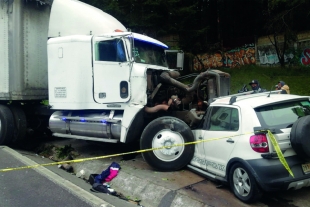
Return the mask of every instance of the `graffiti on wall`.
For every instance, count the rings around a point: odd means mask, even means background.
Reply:
[[[258,57],[261,65],[265,65],[269,64],[272,65],[277,64],[279,63],[279,59],[275,49],[273,45],[269,45],[267,46],[259,46],[258,49]],[[290,62],[290,60],[292,60],[294,56],[293,53],[290,52],[284,55],[284,61],[286,62]]]
[[[309,66],[310,64],[310,48],[307,48],[303,50],[301,57],[301,63],[306,66]]]
[[[243,47],[230,50],[225,52],[219,51],[215,53],[211,54],[210,53],[206,53],[199,55],[193,59],[194,66],[194,70],[200,70],[212,68],[217,68],[224,67],[233,68],[256,63],[255,55],[255,51],[254,44],[248,44]],[[199,60],[197,58],[198,56]]]

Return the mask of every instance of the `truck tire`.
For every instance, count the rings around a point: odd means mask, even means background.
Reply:
[[[7,106],[3,105],[0,105],[0,145],[6,145],[10,143],[11,141],[14,129],[14,119],[12,114],[10,110]]]
[[[246,203],[249,203],[254,202],[259,199],[262,195],[263,194],[259,187],[258,186],[255,179],[251,173],[244,165],[240,163],[235,163],[232,167],[229,172],[229,182],[231,189],[236,197],[240,200]]]
[[[24,112],[20,107],[16,106],[9,106],[10,109],[13,115],[14,121],[14,131],[12,139],[12,143],[14,144],[18,144],[25,140],[25,138],[27,130],[27,123],[26,116]]]
[[[148,124],[141,135],[140,146],[141,149],[145,149],[158,148],[165,146],[169,148],[164,148],[156,150],[149,151],[142,153],[142,155],[145,161],[154,168],[161,171],[173,171],[178,170],[182,168],[190,162],[193,157],[195,148],[194,144],[184,145],[185,143],[194,141],[194,136],[191,130],[187,124],[181,120],[173,117],[161,117],[154,120]],[[177,145],[179,146],[169,147],[173,145]]]
[[[309,138],[310,130],[310,115],[299,118],[295,123],[294,123],[291,130],[290,137],[292,147],[295,151],[298,156],[305,160],[310,161],[310,147],[309,149],[310,143],[310,136]]]

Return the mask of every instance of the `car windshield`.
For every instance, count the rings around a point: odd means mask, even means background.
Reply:
[[[310,115],[310,103],[307,99],[303,101],[298,101],[282,103],[271,105],[260,107],[255,109],[257,115],[261,123],[262,127],[264,127],[271,128],[269,127],[278,128],[284,128],[291,127],[294,122],[299,118],[308,115]]]
[[[167,67],[167,61],[166,61],[164,48],[158,45],[148,42],[137,39],[134,39],[134,44],[133,51],[135,62],[139,63],[157,65]]]

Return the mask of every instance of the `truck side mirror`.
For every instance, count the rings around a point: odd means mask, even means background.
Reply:
[[[170,69],[183,70],[184,58],[184,54],[182,50],[165,50],[166,56],[168,67]]]

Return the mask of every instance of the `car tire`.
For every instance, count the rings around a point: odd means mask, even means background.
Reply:
[[[143,158],[149,165],[158,170],[163,171],[175,171],[180,169],[187,165],[193,157],[195,148],[194,144],[183,145],[184,143],[193,142],[194,140],[194,136],[191,130],[187,124],[181,120],[174,117],[164,116],[166,117],[161,117],[154,120],[148,124],[142,133],[140,143],[140,148],[143,149],[159,148],[164,146],[175,145],[179,145],[169,148],[165,148],[149,151],[142,153]]]
[[[14,131],[12,139],[12,143],[15,144],[19,144],[23,141],[25,140],[27,129],[27,123],[26,116],[24,112],[20,107],[16,106],[9,106],[10,109],[14,118]]]
[[[262,192],[258,186],[255,179],[251,173],[244,165],[240,163],[235,163],[232,167],[229,172],[229,182],[231,189],[236,197],[240,200],[246,203],[249,203],[254,202],[260,198],[262,196]]]
[[[310,132],[310,115],[307,116],[301,117],[293,124],[293,125],[291,129],[290,138],[292,147],[295,151],[298,156],[308,161],[310,161],[310,147],[309,149],[310,144],[310,140],[309,136]]]
[[[7,106],[3,105],[0,105],[0,145],[5,145],[10,144],[11,140],[12,142],[12,137],[14,129],[14,119],[12,114],[10,110]]]

